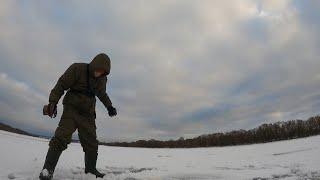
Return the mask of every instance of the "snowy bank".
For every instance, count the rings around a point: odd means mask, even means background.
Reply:
[[[320,158],[319,154],[320,136],[314,136],[307,138],[261,144],[237,146],[205,148],[183,149],[157,149],[99,146],[98,169],[107,174],[104,179],[132,179],[150,179],[154,180],[195,179],[257,179],[261,178],[272,179],[320,179]],[[35,180],[38,176],[44,161],[48,146],[48,140],[21,135],[16,134],[4,131],[0,131],[0,142],[1,146],[0,151],[1,164],[0,169],[0,179]],[[77,143],[71,143],[66,151],[64,151],[58,163],[54,178],[55,180],[62,179],[78,180],[95,179],[94,177],[84,174],[84,163],[81,145]]]

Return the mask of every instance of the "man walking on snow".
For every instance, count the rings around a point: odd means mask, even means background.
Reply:
[[[95,120],[96,116],[95,109],[96,100],[95,96],[97,96],[107,109],[110,117],[117,115],[116,109],[112,106],[112,102],[106,92],[107,75],[110,73],[111,63],[109,57],[105,54],[101,53],[96,56],[89,64],[85,63],[75,63],[70,66],[59,79],[55,86],[51,91],[49,99],[49,103],[44,109],[44,113],[49,115],[53,119],[57,113],[57,105],[59,100],[66,90],[68,90],[63,100],[63,112],[58,126],[53,137],[52,138],[49,143],[49,147],[43,168],[39,176],[40,180],[51,180],[57,163],[62,151],[67,150],[67,145],[71,143],[72,134],[78,129],[79,139],[85,154],[85,173],[89,173],[93,174],[97,177],[103,178],[105,174],[101,173],[96,169],[96,165],[98,153],[98,142],[96,134],[96,127]]]

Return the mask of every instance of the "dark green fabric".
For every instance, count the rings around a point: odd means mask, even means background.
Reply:
[[[106,175],[104,173],[100,173],[96,168],[97,158],[98,154],[95,152],[93,152],[89,151],[85,153],[85,173],[90,173],[96,175],[96,177],[102,178]]]
[[[83,152],[89,151],[98,152],[98,142],[96,134],[96,128],[95,119],[92,117],[88,117],[84,116],[77,111],[73,106],[68,105],[64,105],[64,108],[62,116],[53,138],[49,141],[49,146],[55,149],[62,151],[66,149],[71,142],[72,138],[72,134],[73,134],[77,128],[80,142],[83,148]]]
[[[64,91],[68,90],[63,100],[63,104],[73,105],[79,112],[83,114],[91,117],[95,116],[95,107],[96,101],[95,97],[89,97],[84,94],[71,92],[72,90],[85,92],[87,89],[87,63],[74,63],[67,69],[59,79],[53,89],[51,90],[49,98],[49,102],[57,104],[64,93]],[[108,56],[104,54],[99,54],[90,62],[89,67],[89,79],[90,85],[92,89],[95,94],[104,105],[106,107],[112,106],[112,102],[106,92],[107,76],[110,72],[111,65],[110,60]],[[98,78],[94,78],[94,70],[101,69],[105,71],[104,75]]]
[[[49,99],[49,103],[57,104],[66,90],[67,92],[63,100],[63,112],[58,126],[53,137],[52,138],[49,143],[49,149],[44,167],[50,169],[54,169],[59,158],[58,154],[55,152],[63,152],[71,142],[73,133],[78,130],[79,139],[84,152],[87,154],[89,153],[88,160],[91,168],[96,166],[98,147],[98,142],[96,134],[96,127],[95,120],[96,116],[95,111],[96,99],[96,95],[106,108],[111,107],[112,103],[106,92],[107,76],[110,72],[110,68],[111,66],[109,57],[104,54],[98,54],[89,64],[83,63],[74,63],[68,68],[58,80],[56,84],[50,93]],[[90,96],[81,92],[87,92],[88,84],[89,84],[95,96]],[[94,73],[95,70],[104,71],[104,73],[101,77],[95,78]],[[101,175],[97,173],[99,171],[95,171],[96,176]]]
[[[51,180],[53,176],[54,171],[60,156],[62,152],[62,151],[57,150],[53,148],[49,148],[46,157],[45,162],[43,168],[43,169],[47,169],[47,170],[49,174],[46,176],[43,175],[42,172],[40,173],[39,178],[41,180]]]

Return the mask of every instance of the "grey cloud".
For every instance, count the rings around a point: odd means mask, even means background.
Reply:
[[[249,128],[262,123],[304,117],[315,114],[319,104],[317,91],[320,78],[317,67],[319,67],[317,33],[319,24],[316,11],[308,11],[317,7],[317,4],[307,6],[308,2],[278,1],[265,1],[138,1],[107,1],[90,3],[74,1],[60,3],[48,2],[21,4],[17,2],[2,2],[0,40],[1,63],[0,72],[7,74],[13,82],[22,82],[26,84],[28,93],[41,94],[41,98],[30,102],[24,97],[15,96],[15,91],[7,83],[0,93],[1,108],[17,105],[21,112],[38,113],[33,110],[24,109],[26,104],[35,109],[42,105],[60,74],[73,62],[89,62],[98,52],[107,52],[112,60],[112,68],[107,91],[119,111],[119,117],[109,119],[103,106],[99,102],[97,111],[98,137],[105,140],[131,140],[143,138],[173,138],[196,135],[210,132],[241,128]],[[25,122],[24,126],[52,132],[56,124],[52,122],[39,122],[41,117],[32,114],[27,120],[23,120],[22,113],[3,115],[1,118],[8,121]],[[314,29],[307,28],[312,22]]]

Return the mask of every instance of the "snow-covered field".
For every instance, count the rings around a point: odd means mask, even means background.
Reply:
[[[125,179],[129,180],[140,179],[151,179],[155,180],[160,179],[171,180],[182,179],[186,180],[199,179],[238,179],[320,179],[320,136],[315,136],[307,138],[263,144],[225,147],[183,149],[160,149],[130,148],[99,146],[98,169],[107,174],[104,179]],[[14,179],[33,180],[37,178],[44,161],[48,146],[48,140],[19,135],[0,130],[0,179]],[[55,180],[62,179],[76,180],[81,179],[96,179],[92,176],[84,174],[84,170],[83,153],[80,144],[72,143],[67,150],[63,152],[56,169],[54,178]]]

